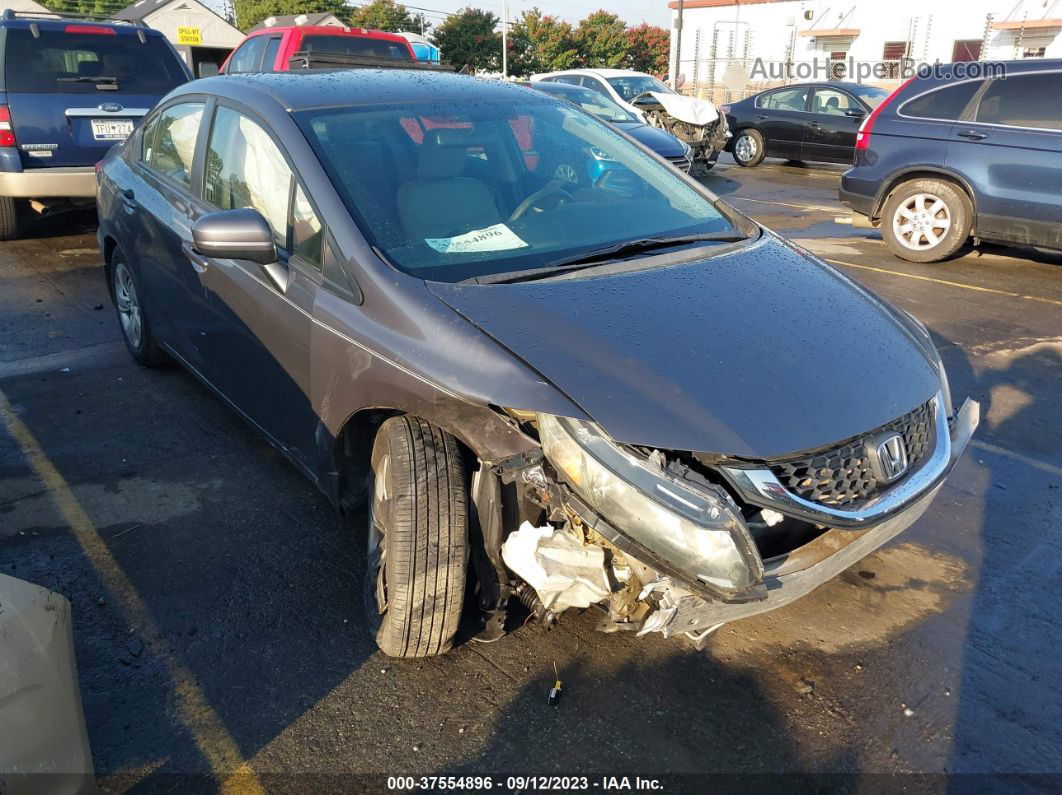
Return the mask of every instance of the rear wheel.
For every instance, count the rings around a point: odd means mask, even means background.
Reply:
[[[370,492],[368,542],[365,594],[371,629],[381,650],[393,657],[424,657],[443,653],[450,648],[459,625],[464,597],[467,560],[468,513],[467,482],[459,445],[453,436],[422,419],[403,415],[386,420],[377,433],[371,457],[372,480]]]
[[[120,249],[116,249],[112,254],[110,268],[112,293],[120,326],[127,349],[137,363],[147,367],[154,367],[166,362],[166,355],[156,344],[141,298],[138,281]]]
[[[733,155],[736,162],[742,167],[752,167],[757,165],[764,159],[766,150],[765,141],[761,133],[753,129],[746,129],[738,133],[733,145]]]
[[[0,197],[0,240],[12,240],[20,237],[21,229],[21,221],[18,202],[14,199],[10,197]]]
[[[964,192],[949,182],[933,179],[916,179],[902,185],[890,195],[883,208],[881,228],[883,240],[896,256],[909,261],[921,263],[937,262],[953,256],[969,237],[972,224],[972,205]]]

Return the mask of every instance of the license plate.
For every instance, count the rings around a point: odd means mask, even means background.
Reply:
[[[94,140],[107,141],[120,141],[125,139],[132,133],[134,126],[132,119],[111,120],[109,119],[92,119],[91,123]]]

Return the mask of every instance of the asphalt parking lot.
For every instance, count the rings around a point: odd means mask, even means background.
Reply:
[[[699,654],[673,640],[598,634],[594,615],[566,616],[551,632],[531,623],[492,645],[468,643],[439,659],[397,662],[382,656],[360,624],[361,516],[339,518],[315,489],[192,378],[176,368],[149,371],[136,367],[126,353],[100,271],[91,215],[58,217],[35,228],[32,238],[0,245],[0,571],[50,587],[71,599],[81,690],[97,773],[104,790],[177,789],[193,780],[203,789],[342,789],[382,783],[362,776],[438,774],[893,773],[1057,773],[1062,771],[1062,621],[1057,607],[1062,567],[1062,255],[988,247],[939,266],[906,264],[887,253],[876,232],[834,224],[838,167],[804,168],[775,161],[744,171],[726,157],[705,181],[719,195],[926,322],[946,360],[956,403],[968,394],[983,403],[980,432],[927,515],[894,542],[803,600],[776,612],[724,627]],[[558,708],[546,706],[555,662],[565,685]],[[836,339],[837,367],[846,366],[845,339]]]

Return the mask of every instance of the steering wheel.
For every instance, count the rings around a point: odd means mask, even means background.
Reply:
[[[549,197],[555,197],[559,200],[558,205],[574,201],[574,197],[559,186],[558,182],[551,182],[522,201],[509,218],[510,222],[518,220],[531,209],[538,206],[539,201]]]

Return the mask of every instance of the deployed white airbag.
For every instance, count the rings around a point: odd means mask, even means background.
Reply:
[[[519,529],[510,534],[502,546],[502,556],[506,565],[534,588],[545,608],[558,612],[571,607],[586,608],[609,597],[610,589],[605,567],[605,552],[602,547],[586,543],[572,531],[555,531],[551,526],[535,527],[525,521]]]
[[[703,126],[715,122],[718,117],[718,111],[710,101],[682,95],[658,92],[649,92],[651,96],[661,104],[667,113],[676,119],[697,126]]]

